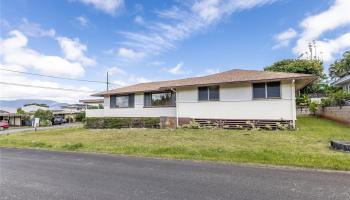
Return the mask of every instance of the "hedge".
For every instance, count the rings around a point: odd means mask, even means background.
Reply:
[[[101,117],[103,118],[97,117],[90,117],[85,119],[85,124],[86,128],[97,128],[101,129],[108,128],[159,128],[160,124],[160,118],[150,117],[141,118],[121,117]]]

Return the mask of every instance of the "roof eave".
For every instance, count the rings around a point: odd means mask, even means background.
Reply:
[[[237,83],[235,84],[244,83],[255,83],[260,82],[275,81],[292,80],[301,80],[310,79],[310,81],[307,85],[312,82],[319,78],[318,76],[306,76],[302,77],[297,77],[281,78],[275,79],[277,78],[271,79],[254,80],[240,81],[234,81],[220,82],[216,82],[204,84],[196,84],[186,85],[176,86],[162,87],[159,89],[164,90],[175,88],[179,88],[195,86],[208,86],[222,84],[226,84]]]

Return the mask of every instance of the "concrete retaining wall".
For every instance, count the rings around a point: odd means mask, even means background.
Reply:
[[[309,115],[311,115],[312,114],[309,109],[308,107],[297,107],[297,112],[296,112],[298,116]]]
[[[350,106],[343,106],[341,107],[338,106],[334,107],[324,107],[319,109],[317,113],[319,115],[325,118],[340,122],[346,124],[350,126]]]

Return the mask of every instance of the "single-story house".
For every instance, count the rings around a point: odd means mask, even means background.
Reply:
[[[66,122],[71,123],[71,122],[75,122],[76,120],[77,115],[84,112],[84,111],[67,110],[66,110],[60,109],[62,110],[52,110],[53,116],[56,117],[60,117],[66,120]]]
[[[225,127],[243,126],[247,124],[253,123],[257,126],[276,125],[280,123],[288,124],[289,127],[295,127],[296,114],[295,93],[318,78],[316,76],[305,74],[290,73],[235,69],[220,73],[199,77],[188,78],[176,80],[142,83],[110,90],[91,95],[104,98],[104,109],[87,110],[86,117],[129,117],[133,118],[148,117],[166,118],[169,122],[170,126],[174,127],[188,123],[192,120],[205,124],[214,121],[221,124]]]
[[[20,126],[22,125],[22,121],[24,117],[24,115],[20,114],[12,113],[5,111],[0,110],[0,121],[5,120],[8,122],[10,126]]]
[[[86,109],[86,105],[82,104],[70,104],[59,107],[62,109],[51,110],[55,118],[56,117],[60,117],[64,119],[68,122],[75,122],[76,120],[77,115],[81,113],[84,113]]]
[[[333,83],[331,84],[334,86],[338,87],[342,87],[344,91],[349,92],[350,94],[350,75],[346,75],[348,76],[345,76],[339,79]]]

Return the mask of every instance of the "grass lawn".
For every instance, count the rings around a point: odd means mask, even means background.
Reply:
[[[50,130],[46,130],[34,132],[0,136],[0,147],[12,147],[35,148],[89,152],[98,152],[145,156],[184,159],[204,160],[249,163],[255,163],[306,167],[343,170],[350,170],[350,153],[339,152],[329,149],[329,142],[331,139],[350,140],[350,128],[321,118],[305,117],[300,117],[297,122],[298,126],[298,131],[244,131],[222,130],[204,130],[182,129],[173,130],[163,129],[149,129],[89,130],[82,128],[73,128]]]

